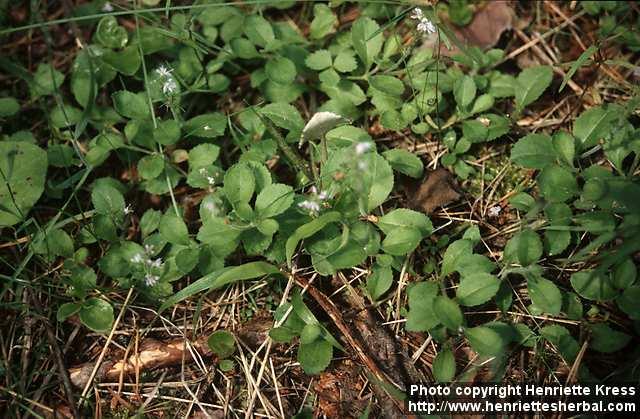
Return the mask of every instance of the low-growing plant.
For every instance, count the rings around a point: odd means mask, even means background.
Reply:
[[[636,260],[640,247],[639,130],[637,126],[638,94],[620,103],[596,104],[575,117],[571,130],[525,132],[516,122],[554,88],[561,92],[581,67],[593,62],[606,63],[600,48],[614,40],[635,52],[637,35],[615,27],[632,7],[622,2],[581,2],[587,14],[601,13],[600,40],[569,65],[563,81],[555,83],[552,65],[532,66],[516,73],[504,69],[505,51],[497,48],[486,51],[460,44],[442,15],[458,26],[469,25],[474,8],[465,0],[423,9],[401,4],[368,3],[348,28],[336,17],[340,2],[299,6],[313,16],[305,32],[291,20],[270,19],[269,11],[297,6],[289,1],[236,5],[203,1],[187,7],[127,11],[132,15],[77,8],[78,16],[91,22],[94,35],[77,52],[68,71],[43,61],[31,73],[14,59],[0,58],[0,67],[28,86],[28,97],[0,98],[0,118],[4,121],[0,149],[0,228],[21,247],[15,262],[2,261],[11,268],[10,287],[20,283],[32,265],[52,272],[52,288],[61,290],[56,318],[62,323],[73,316],[94,332],[110,332],[115,320],[112,293],[122,292],[162,313],[180,303],[241,281],[263,279],[276,283],[307,267],[321,280],[355,268],[365,273],[357,284],[374,308],[383,306],[396,285],[406,333],[428,333],[440,348],[433,362],[433,377],[443,383],[465,378],[456,364],[456,347],[465,342],[484,359],[494,358],[493,369],[498,380],[514,348],[553,345],[568,364],[576,360],[581,344],[571,329],[556,323],[527,325],[517,311],[536,319],[565,318],[581,323],[593,350],[607,354],[623,349],[633,339],[631,329],[609,321],[610,312],[622,313],[637,330],[640,311]],[[501,205],[512,211],[515,227],[501,252],[487,253],[482,219],[438,233],[439,218],[410,208],[396,195],[407,177],[417,182],[429,175],[422,158],[410,149],[381,136],[381,132],[437,141],[439,162],[462,180],[488,181],[471,163],[487,148],[514,139],[509,162],[535,180],[533,188],[515,190]],[[270,338],[277,343],[297,343],[297,359],[306,374],[319,374],[329,366],[336,350],[348,351],[303,301],[303,294],[295,292],[274,310]],[[220,330],[209,336],[208,344],[223,371],[231,371],[237,343],[233,333]],[[46,129],[25,131],[20,109],[35,103],[46,117]],[[450,58],[420,44],[423,36],[436,36],[439,44],[455,45],[461,52]],[[497,314],[486,322],[473,311],[491,307]],[[580,364],[580,378],[594,379],[587,366]]]

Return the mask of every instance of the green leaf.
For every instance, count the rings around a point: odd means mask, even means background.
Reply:
[[[314,342],[320,337],[322,333],[322,329],[319,324],[311,323],[305,325],[300,333],[300,344],[309,344]]]
[[[524,70],[519,74],[516,80],[515,97],[516,109],[519,113],[528,105],[532,103],[538,99],[551,83],[553,76],[553,71],[551,66],[538,66],[536,67],[531,67]]]
[[[372,300],[376,301],[389,290],[393,282],[393,276],[391,267],[387,266],[381,266],[377,264],[373,268],[371,274],[367,279],[366,284],[366,288]]]
[[[390,164],[393,169],[413,178],[419,178],[423,175],[424,168],[422,160],[414,154],[404,149],[392,149],[384,152],[382,154]]]
[[[46,152],[37,146],[26,142],[0,141],[0,227],[13,225],[24,219],[31,208],[39,199],[44,190],[45,180],[48,165]]]
[[[184,130],[187,136],[194,136],[204,138],[215,138],[224,135],[227,125],[227,118],[224,114],[217,112],[212,112],[214,113],[201,114],[190,119],[184,123]]]
[[[569,164],[569,166],[573,167],[573,162],[575,155],[575,139],[568,132],[561,131],[554,134],[552,138],[553,145],[554,149],[558,156],[560,156],[563,161]]]
[[[433,306],[433,310],[439,320],[443,324],[449,329],[456,332],[460,326],[461,327],[463,323],[463,315],[458,304],[455,301],[444,296],[439,296],[434,298]]]
[[[572,172],[566,168],[555,165],[551,165],[545,167],[540,173],[537,178],[538,186],[542,195],[547,201],[556,203],[559,202],[565,202],[578,194],[579,190],[576,178]]]
[[[147,236],[153,232],[158,228],[162,214],[160,211],[149,209],[143,215],[140,220],[140,227],[143,238]]]
[[[432,223],[427,216],[419,212],[403,208],[392,210],[392,211],[378,219],[377,225],[385,234],[389,234],[398,228],[414,228],[419,230],[424,235],[430,234],[433,229]]]
[[[162,237],[168,242],[173,244],[188,245],[190,242],[188,230],[186,225],[180,216],[179,218],[170,208],[169,211],[162,216],[159,227],[159,231]]]
[[[58,308],[56,317],[58,322],[62,322],[73,315],[79,312],[82,306],[80,303],[64,303]]]
[[[124,216],[125,201],[121,192],[112,186],[106,183],[98,183],[93,189],[91,193],[91,201],[97,213],[119,220]]]
[[[259,111],[277,126],[295,132],[301,132],[304,126],[304,122],[297,109],[291,105],[283,103],[272,103],[262,107]]]
[[[90,329],[96,332],[105,332],[111,329],[114,319],[113,307],[107,302],[98,298],[90,298],[84,302],[79,312],[79,317],[82,323]]]
[[[617,298],[616,302],[620,309],[628,315],[631,319],[636,320],[640,320],[640,304],[637,302],[640,301],[640,285],[634,285],[625,289],[622,294]]]
[[[233,206],[236,207],[240,204],[247,204],[251,199],[255,190],[255,179],[252,169],[245,163],[241,162],[237,163],[227,170],[224,177],[224,185],[223,190],[226,197]]]
[[[333,32],[335,27],[339,22],[328,6],[324,4],[315,4],[313,10],[313,15],[314,17],[309,28],[311,39],[320,39]]]
[[[419,244],[423,237],[418,229],[414,228],[399,228],[399,229],[392,231],[388,234],[386,236],[382,243],[383,250],[388,254],[398,256],[406,255],[412,252]]]
[[[495,98],[491,95],[486,93],[477,97],[473,104],[473,106],[469,113],[472,115],[488,111],[493,107],[495,102]]]
[[[267,61],[265,66],[265,70],[268,78],[273,82],[284,85],[288,85],[294,82],[296,75],[296,68],[294,63],[286,57],[278,56]]]
[[[45,255],[50,259],[56,256],[63,256],[68,258],[73,256],[74,248],[73,242],[69,235],[64,230],[57,228],[49,229],[51,230],[39,232],[34,239],[31,245],[31,249],[37,254]]]
[[[360,17],[352,26],[351,31],[351,35],[353,47],[366,69],[369,69],[375,58],[379,53],[382,47],[384,41],[382,32],[379,31],[380,27],[373,19],[366,17]]]
[[[551,343],[552,343],[566,361],[571,362],[574,360],[579,350],[579,347],[577,342],[566,328],[555,324],[551,325],[540,328],[540,335],[542,336]]]
[[[265,262],[257,261],[259,262],[250,262],[242,265],[224,268],[213,272],[202,277],[179,291],[164,302],[158,311],[163,311],[179,302],[184,300],[202,291],[212,291],[234,282],[253,279],[267,275],[278,274],[280,271],[274,266]]]
[[[353,51],[349,50],[343,50],[334,58],[333,66],[338,72],[345,73],[353,71],[357,68],[357,63],[353,54]]]
[[[477,88],[475,83],[472,77],[467,75],[463,75],[456,80],[454,84],[454,89],[453,91],[456,102],[460,109],[463,110],[467,109],[472,102],[476,95]]]
[[[288,266],[291,267],[291,260],[299,242],[304,239],[312,236],[321,230],[327,225],[336,222],[340,221],[342,217],[340,213],[335,211],[333,212],[329,212],[322,215],[316,219],[297,228],[292,235],[290,235],[286,242],[285,249],[286,257]]]
[[[516,79],[513,76],[498,72],[495,72],[495,74],[491,76],[489,88],[488,93],[497,98],[502,98],[514,96],[515,94]]]
[[[620,115],[613,109],[605,108],[601,106],[597,106],[589,109],[582,113],[579,117],[575,119],[573,127],[573,134],[578,141],[579,149],[585,149],[596,145],[598,141],[609,134],[611,125]]]
[[[189,166],[190,170],[193,170],[212,165],[217,159],[220,151],[220,147],[212,144],[204,143],[205,144],[200,144],[194,147],[189,151],[188,156]]]
[[[490,356],[499,356],[503,354],[505,349],[505,342],[498,332],[486,326],[478,326],[473,328],[469,328],[465,330],[465,334],[472,348],[481,355]]]
[[[207,340],[207,344],[210,349],[221,359],[227,358],[231,356],[235,351],[235,340],[234,336],[230,332],[223,330],[219,330],[211,334]]]
[[[364,179],[366,185],[370,185],[365,190],[365,196],[363,202],[364,209],[368,212],[381,205],[387,198],[393,188],[394,180],[393,172],[390,165],[383,157],[376,153],[367,153],[372,157],[365,161],[367,166],[361,179],[351,179],[355,182],[360,182]]]
[[[52,64],[41,63],[38,66],[35,73],[33,74],[33,78],[30,84],[31,96],[34,98],[45,95],[52,95],[58,90],[59,90],[64,81],[65,75],[53,68]]]
[[[255,58],[260,57],[260,53],[256,49],[253,43],[247,39],[243,38],[235,38],[231,40],[230,45],[233,51],[239,58],[244,59],[251,59]]]
[[[274,42],[276,38],[272,26],[267,19],[258,14],[251,14],[246,16],[243,24],[244,32],[252,43],[261,47],[265,47]]]
[[[136,94],[125,90],[121,90],[112,94],[113,105],[116,111],[123,116],[133,119],[144,119],[150,116],[150,111],[149,104],[144,94],[140,93]]]
[[[0,98],[0,117],[7,117],[11,116],[15,114],[20,110],[20,106],[18,102],[15,98],[11,97]]]
[[[556,315],[560,313],[562,306],[562,296],[560,291],[554,283],[544,278],[536,276],[530,276],[527,280],[527,286],[530,299],[535,306],[546,313],[553,315]]]
[[[533,231],[529,229],[525,229],[513,236],[508,242],[504,250],[504,259],[511,262],[516,262],[523,266],[528,266],[538,261],[542,255],[543,248],[542,243],[538,235]]]
[[[283,343],[290,343],[292,339],[296,336],[296,333],[290,329],[286,327],[278,327],[272,328],[269,332],[269,337],[276,342]]]
[[[445,348],[439,352],[433,361],[433,365],[432,369],[433,375],[436,381],[441,383],[445,383],[452,382],[455,376],[456,366],[454,355],[450,348]]]
[[[255,203],[255,209],[259,218],[268,218],[273,217],[282,213],[288,209],[292,205],[294,198],[293,188],[284,184],[272,184],[267,186],[257,195]]]
[[[327,368],[333,356],[333,346],[327,340],[322,340],[307,344],[301,343],[298,349],[297,358],[302,368],[306,374],[313,375],[318,374]]]
[[[556,162],[556,152],[551,138],[545,134],[529,134],[518,141],[513,147],[511,153],[511,160],[522,167],[537,169],[541,169]]]
[[[332,59],[331,54],[328,50],[319,50],[307,56],[305,60],[305,64],[311,69],[318,71],[331,67],[332,63]]]
[[[138,173],[143,179],[153,179],[157,177],[161,174],[164,169],[165,165],[163,155],[155,154],[145,156],[139,160],[137,165]]]
[[[578,59],[573,62],[569,70],[565,75],[561,84],[558,91],[561,92],[564,88],[569,80],[571,79],[578,69],[579,67],[583,66],[588,59],[596,52],[598,51],[598,46],[592,45],[584,51],[578,58]]]
[[[172,145],[176,143],[180,139],[181,135],[181,130],[179,122],[175,120],[171,119],[170,120],[160,121],[157,126],[153,131],[153,137],[156,142],[163,145]]]
[[[590,328],[592,333],[590,344],[590,348],[603,353],[609,353],[616,352],[624,348],[630,341],[632,337],[627,334],[613,329],[604,323],[592,324]]]
[[[437,295],[439,289],[437,283],[433,282],[420,282],[412,286],[408,291],[408,295],[409,311],[407,315],[407,321],[405,326],[407,331],[427,331],[438,325],[440,322],[434,311],[434,306],[433,302]]]
[[[449,245],[444,253],[443,258],[441,270],[441,275],[444,277],[457,270],[456,265],[459,259],[463,256],[467,254],[471,254],[473,247],[473,241],[465,239],[461,239],[454,242]]]
[[[371,86],[380,91],[388,95],[395,96],[400,96],[404,93],[405,87],[403,82],[397,78],[392,76],[384,75],[377,75],[369,78],[369,82]]]
[[[497,294],[501,282],[494,276],[490,274],[481,272],[477,272],[463,277],[456,292],[456,298],[462,305],[469,306],[474,306],[482,304],[488,301]]]
[[[630,286],[636,281],[637,275],[637,269],[634,262],[631,258],[626,258],[620,263],[616,266],[614,271],[613,278],[613,285],[617,288],[621,289],[625,289]]]
[[[217,248],[227,249],[230,245],[232,247],[231,251],[234,250],[242,230],[229,224],[224,218],[214,216],[208,219],[204,222],[197,235],[197,239],[201,242],[211,245]]]
[[[115,49],[122,48],[127,44],[128,36],[126,29],[118,25],[116,18],[113,15],[103,16],[99,22],[96,29],[95,36],[96,40],[105,47]]]
[[[138,70],[141,64],[141,60],[139,51],[136,45],[131,45],[120,51],[106,51],[102,56],[102,61],[110,66],[115,70],[127,76],[133,76]]]
[[[82,119],[82,111],[75,107],[68,104],[62,104],[61,106],[57,106],[50,112],[51,123],[54,127],[59,128],[64,128],[73,126],[79,123]]]
[[[547,230],[544,234],[545,247],[547,248],[547,251],[550,256],[554,256],[559,254],[563,252],[569,245],[571,240],[571,232],[567,231],[561,231]]]
[[[604,301],[613,299],[617,294],[616,290],[613,287],[609,278],[605,275],[597,271],[589,270],[582,270],[571,275],[570,282],[576,293],[585,298],[591,300]]]

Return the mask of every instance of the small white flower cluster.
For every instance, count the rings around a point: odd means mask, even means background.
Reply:
[[[199,173],[204,177],[205,177],[210,186],[215,184],[215,176],[210,176],[206,170],[205,168],[201,168],[200,170],[199,168]]]
[[[105,2],[101,10],[104,12],[112,12],[114,9],[110,2]]]
[[[130,214],[133,213],[133,209],[131,205],[129,204],[128,204],[124,207],[123,211],[125,216]]]
[[[174,94],[177,90],[178,86],[172,74],[172,70],[165,66],[161,65],[155,70],[159,77],[163,79],[162,90],[163,94],[167,96]]]
[[[356,156],[360,157],[372,149],[372,143],[368,142],[360,142],[355,145],[355,150]],[[357,162],[357,167],[358,169],[363,171],[367,169],[367,164],[365,160],[360,158],[359,158]]]
[[[411,18],[418,21],[417,27],[417,31],[421,33],[425,36],[436,32],[437,31],[436,27],[432,21],[425,16],[424,17],[423,11],[419,8],[414,8],[412,13]]]
[[[158,269],[162,268],[163,262],[161,258],[152,259],[151,256],[154,251],[154,247],[151,245],[144,245],[144,253],[138,253],[133,256],[130,260],[131,263],[144,265],[143,266],[146,272],[144,279],[145,285],[149,287],[156,285],[160,278],[159,276],[152,273],[151,271],[153,268]]]
[[[321,208],[321,203],[329,198],[329,194],[325,191],[318,192],[317,188],[313,185],[310,189],[311,195],[309,198],[299,203],[298,206],[308,211],[313,215],[317,215]]]

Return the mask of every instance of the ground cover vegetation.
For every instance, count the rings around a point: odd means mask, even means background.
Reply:
[[[1,274],[0,407],[5,417],[54,416],[156,417],[161,415],[208,417],[392,417],[404,414],[407,384],[413,382],[522,382],[544,384],[638,381],[640,293],[637,271],[640,249],[639,11],[636,3],[619,1],[548,2],[252,1],[0,2],[0,258]]]

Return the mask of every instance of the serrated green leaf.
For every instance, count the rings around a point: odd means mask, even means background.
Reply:
[[[531,67],[524,70],[519,74],[516,80],[515,97],[516,109],[520,112],[527,106],[537,100],[547,88],[550,85],[553,78],[553,69],[549,66],[538,66],[536,67]]]

